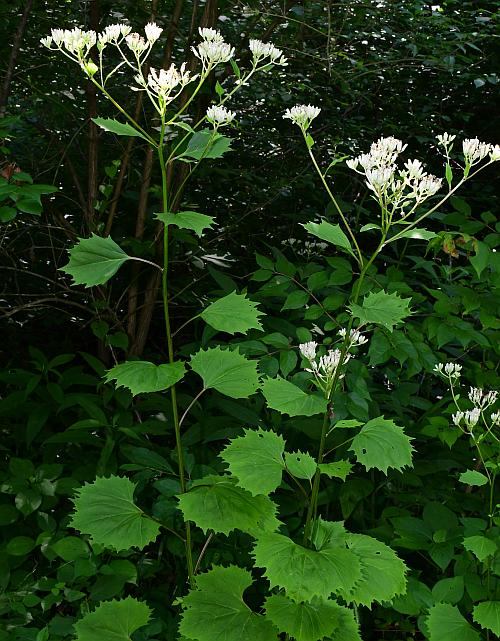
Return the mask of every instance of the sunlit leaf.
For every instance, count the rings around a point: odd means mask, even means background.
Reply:
[[[229,465],[229,470],[238,480],[238,485],[248,491],[253,495],[262,494],[266,495],[272,492],[280,485],[282,478],[282,472],[284,468],[283,455],[285,444],[283,437],[272,431],[259,430],[245,430],[244,436],[233,439],[220,454],[221,458]]]
[[[192,211],[183,211],[175,213],[168,212],[155,214],[155,218],[167,225],[174,225],[182,229],[188,229],[194,231],[197,235],[201,237],[204,230],[212,227],[214,223],[214,217]]]
[[[131,258],[109,237],[101,237],[94,234],[89,238],[81,240],[69,250],[70,261],[60,270],[72,276],[74,284],[82,284],[88,287],[106,283],[118,270],[122,264]]]
[[[126,136],[139,137],[148,140],[145,136],[128,123],[122,123],[113,119],[107,118],[92,118],[93,122],[98,126],[104,130],[115,134],[121,136]]]
[[[412,468],[412,450],[411,439],[404,433],[403,429],[396,425],[392,420],[388,420],[381,416],[371,420],[365,424],[354,438],[350,450],[354,451],[357,461],[368,469],[375,468],[387,473],[389,467],[400,470],[407,466]]]
[[[101,603],[94,611],[87,614],[81,619],[74,623],[77,641],[130,641],[132,633],[148,623],[151,615],[151,610],[146,604],[130,597],[118,601],[114,600]]]
[[[231,334],[238,333],[245,333],[252,329],[262,330],[262,326],[259,320],[263,313],[257,309],[257,304],[247,298],[244,294],[240,295],[235,292],[231,293],[217,300],[204,309],[200,316],[207,323],[216,330],[227,332]]]
[[[174,385],[183,378],[185,371],[185,367],[183,362],[178,362],[167,364],[156,365],[147,361],[129,361],[117,365],[107,372],[105,378],[106,382],[116,381],[116,387],[124,387],[130,390],[134,396],[143,393],[162,391]]]
[[[472,552],[477,558],[481,562],[490,556],[494,555],[497,551],[498,547],[496,542],[484,536],[479,535],[475,535],[464,538],[463,545],[465,549]]]
[[[287,469],[294,477],[311,480],[315,474],[317,469],[317,461],[308,453],[297,452],[289,453],[288,451],[285,455],[285,461]]]
[[[268,407],[276,410],[283,414],[288,414],[291,416],[311,416],[320,413],[326,412],[327,404],[324,398],[315,394],[305,392],[292,383],[279,377],[275,379],[268,378],[264,381],[262,386],[262,390],[267,402]]]
[[[191,359],[190,364],[193,370],[202,377],[205,389],[212,388],[232,398],[245,398],[255,393],[259,386],[259,380],[256,361],[251,361],[247,359],[236,350],[223,350],[219,347],[198,351]]]
[[[330,478],[338,478],[345,481],[346,477],[351,473],[353,466],[351,462],[344,460],[328,463],[323,463],[319,465],[320,472],[324,474]]]
[[[340,611],[346,609],[333,602],[316,598],[309,602],[298,603],[281,594],[273,594],[266,599],[265,606],[266,616],[282,633],[286,633],[297,641],[318,641],[331,636],[340,626],[341,620]]]
[[[485,601],[474,606],[473,613],[473,617],[474,621],[484,628],[493,632],[498,637],[500,637],[500,601]]]
[[[269,619],[252,611],[243,600],[243,593],[252,583],[251,572],[235,566],[228,567],[215,567],[211,570],[196,577],[196,586],[181,601],[184,610],[181,616],[180,632],[184,637],[197,641],[278,641],[277,630]]]
[[[429,641],[480,641],[481,638],[479,634],[467,621],[462,615],[457,607],[449,604],[439,603],[430,608],[429,613],[426,619],[426,624],[430,632]]]
[[[118,551],[136,547],[143,549],[146,545],[155,540],[158,535],[160,527],[158,523],[146,515],[133,501],[135,486],[130,480],[124,477],[112,476],[108,478],[98,478],[91,484],[86,484],[77,490],[77,494],[74,500],[75,510],[71,520],[71,526],[83,533],[90,535],[95,542]]]
[[[321,223],[310,222],[302,225],[305,229],[315,236],[347,251],[349,254],[354,255],[350,242],[346,235],[338,224],[334,225],[325,221],[321,221]]]
[[[379,325],[391,331],[395,325],[399,323],[411,313],[409,307],[410,299],[402,299],[395,293],[389,294],[383,291],[374,293],[372,292],[365,296],[361,305],[352,303],[349,308],[354,318],[358,318],[362,324],[371,323]]]

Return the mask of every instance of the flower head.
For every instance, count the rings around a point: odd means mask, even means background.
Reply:
[[[149,49],[150,45],[139,33],[134,32],[129,34],[125,37],[125,41],[130,50],[136,55],[140,55]]]
[[[186,65],[184,62],[178,70],[173,63],[167,70],[163,69],[158,70],[151,68],[148,75],[147,84],[151,92],[163,100],[167,100],[174,89],[180,85],[180,89],[193,80],[189,71],[185,70]],[[141,81],[140,76],[135,79]]]
[[[496,161],[500,160],[500,145],[496,145],[491,147],[490,154],[490,160],[492,161]]]
[[[499,411],[492,413],[491,414],[491,418],[492,424],[496,426],[500,426],[500,409]]]
[[[153,22],[146,24],[145,29],[146,38],[148,42],[152,44],[152,43],[156,42],[162,33],[163,29],[157,26],[156,23]]]
[[[206,114],[207,120],[216,128],[229,124],[234,120],[236,114],[222,106],[215,105],[208,108]]]
[[[446,132],[442,133],[444,134],[438,135],[436,137],[438,141],[438,144],[444,147],[447,149],[455,139],[457,135],[451,135]]]
[[[451,379],[458,379],[461,375],[462,366],[454,363],[449,362],[445,364],[442,363],[436,364],[433,370],[435,373],[443,375]]]
[[[283,66],[287,66],[287,59],[283,56],[283,52],[272,44],[270,43],[265,43],[256,39],[251,39],[249,42],[249,47],[253,57],[253,63],[254,67],[267,58],[269,58],[268,64],[275,64]]]
[[[206,32],[209,31],[210,39],[206,38],[195,47],[191,48],[196,57],[198,57],[202,63],[204,69],[208,69],[220,63],[228,62],[234,54],[234,48],[224,41],[221,35],[216,31],[212,29],[204,29],[202,34],[206,35]]]
[[[211,28],[203,27],[198,30],[201,37],[204,41],[213,42],[218,42],[220,43],[224,42],[224,38],[218,30]]]
[[[317,343],[314,341],[310,341],[299,345],[299,350],[302,356],[308,360],[312,361],[316,358]]]
[[[349,348],[353,346],[360,346],[367,343],[368,339],[356,329],[351,329],[349,335]],[[346,328],[341,328],[338,333],[342,339],[345,339],[347,332]]]
[[[473,404],[477,408],[483,410],[495,403],[498,397],[498,392],[493,390],[489,392],[485,393],[482,389],[476,388],[471,387],[468,395],[469,399]]]
[[[118,23],[105,27],[104,31],[98,35],[98,47],[100,44],[101,50],[108,43],[118,44],[121,39],[126,36],[131,32],[131,27],[122,23]]]
[[[284,119],[290,119],[295,124],[305,131],[310,125],[313,119],[317,117],[321,111],[320,108],[310,105],[297,105],[289,109],[288,108],[283,116]]]
[[[468,139],[464,140],[462,145],[464,157],[466,164],[471,165],[475,164],[480,161],[489,154],[492,149],[490,144],[481,142],[476,138],[473,139]]]

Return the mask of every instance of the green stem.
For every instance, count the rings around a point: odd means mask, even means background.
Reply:
[[[162,294],[169,364],[174,362],[174,353],[168,302],[168,261],[169,257],[168,226],[165,224],[163,232],[163,261],[162,284]],[[186,479],[184,457],[182,445],[176,390],[175,385],[170,388],[176,445],[181,493],[186,493]],[[158,148],[158,157],[160,165],[162,182],[162,206],[164,214],[168,211],[167,182],[167,176],[163,150],[163,142],[165,130],[164,120],[162,123]],[[194,585],[194,568],[191,541],[191,530],[190,521],[185,521],[186,532],[185,547],[189,582],[192,588]]]

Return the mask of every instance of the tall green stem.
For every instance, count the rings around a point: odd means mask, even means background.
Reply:
[[[168,354],[169,363],[174,362],[174,353],[168,302],[168,263],[169,257],[168,228],[166,224],[163,231],[163,261],[162,284],[162,294]],[[186,493],[186,479],[184,457],[181,437],[179,416],[175,384],[170,388],[178,464],[181,493]],[[168,208],[167,175],[163,149],[163,142],[166,124],[162,122],[158,152],[158,157],[161,171],[162,185],[162,204],[163,212],[167,214]],[[194,587],[194,568],[192,552],[190,522],[186,521],[185,525],[186,531],[185,546],[188,574],[190,585]]]

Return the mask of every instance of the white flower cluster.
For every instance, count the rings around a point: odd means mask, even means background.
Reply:
[[[482,411],[496,402],[498,397],[498,392],[493,390],[486,393],[480,388],[475,388],[471,387],[468,395],[469,399],[473,404],[477,408]]]
[[[368,339],[356,329],[351,329],[349,335],[349,344],[348,348],[353,347],[360,346],[367,343]],[[346,328],[341,328],[338,333],[342,339],[345,339],[347,332]]]
[[[206,113],[206,117],[209,122],[213,125],[215,129],[230,124],[234,119],[236,114],[223,106],[215,105],[208,108]]]
[[[266,64],[274,64],[283,66],[287,66],[287,59],[281,50],[270,43],[265,43],[256,39],[251,39],[249,42],[249,47],[253,57],[252,63],[255,68],[266,59]]]
[[[451,149],[452,142],[456,139],[456,135],[452,135],[447,133],[447,132],[442,133],[444,134],[438,135],[437,136],[438,144],[444,147],[446,150]]]
[[[200,28],[199,33],[202,38],[202,42],[197,45],[197,47],[191,47],[194,55],[199,58],[205,71],[210,69],[220,63],[228,62],[234,56],[234,48],[224,41],[223,37],[217,30],[209,28]]]
[[[410,160],[406,162],[403,170],[398,170],[396,163],[399,156],[406,148],[402,141],[393,137],[386,137],[372,143],[369,153],[362,154],[352,159],[347,161],[347,166],[365,177],[367,186],[374,194],[374,198],[383,204],[385,209],[393,213],[399,209],[402,217],[407,215],[407,208],[411,206],[411,211],[429,197],[433,195],[441,188],[442,180],[425,172],[421,162],[417,160]]]
[[[459,411],[451,416],[454,424],[459,427],[462,427],[462,422],[465,423],[465,427],[470,431],[478,422],[482,411],[478,408],[473,408],[475,409],[464,411]]]
[[[115,45],[120,44],[123,39],[130,34],[131,30],[130,26],[121,23],[107,26],[98,36],[98,41],[97,45],[100,50],[103,50],[108,43]]]
[[[287,110],[283,116],[284,119],[289,119],[304,131],[308,129],[312,121],[320,114],[321,110],[320,108],[310,105],[297,105]]]
[[[482,160],[492,151],[492,147],[490,144],[481,142],[476,138],[472,139],[465,139],[462,144],[464,159],[467,165],[472,166]]]
[[[461,375],[462,366],[454,363],[449,362],[445,364],[441,363],[436,365],[433,369],[434,372],[438,374],[443,375],[447,378],[452,379],[458,379]]]
[[[299,350],[301,354],[309,363],[310,367],[304,370],[313,374],[317,385],[323,392],[326,398],[329,398],[335,378],[338,380],[344,377],[344,373],[337,371],[351,359],[352,355],[348,353],[343,354],[341,349],[328,350],[326,354],[318,357],[317,354],[318,344],[314,341],[310,341],[299,345]],[[352,341],[348,349],[353,346],[363,344],[367,342],[366,338],[359,333],[355,334],[351,330]]]
[[[55,29],[51,29],[51,35],[41,39],[40,43],[51,50],[53,44],[57,50],[64,51],[72,57],[80,61],[86,57],[91,49],[97,42],[97,35],[95,31],[90,30],[86,31],[75,27],[73,30]]]
[[[158,98],[160,105],[160,111],[162,111],[166,105],[173,100],[188,83],[194,80],[198,76],[191,76],[190,72],[185,70],[186,65],[184,62],[178,70],[173,63],[167,70],[163,69],[157,70],[153,68],[150,69],[146,84],[143,76],[135,76],[136,82],[148,90],[152,94]],[[177,89],[176,93],[172,95],[173,89]]]

